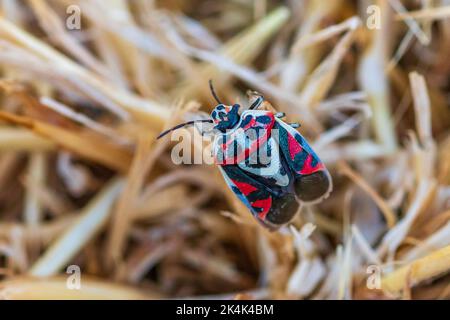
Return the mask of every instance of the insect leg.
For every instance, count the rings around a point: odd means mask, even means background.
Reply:
[[[253,102],[249,108],[250,110],[254,109],[258,109],[264,101],[264,100],[263,96],[259,93],[255,91],[248,90],[247,93],[247,94],[250,99],[254,97],[256,97],[255,101]]]
[[[263,103],[264,99],[262,96],[258,96],[258,97],[252,104],[249,108],[250,110],[254,109],[258,109],[261,105]]]

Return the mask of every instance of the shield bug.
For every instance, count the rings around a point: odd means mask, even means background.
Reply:
[[[331,176],[319,158],[309,145],[306,140],[296,129],[299,124],[289,124],[283,121],[284,113],[275,113],[265,110],[257,110],[266,102],[262,95],[254,92],[250,95],[254,98],[248,109],[239,114],[240,104],[224,105],[217,96],[210,80],[211,92],[218,104],[211,113],[211,119],[186,122],[165,131],[159,135],[158,139],[172,131],[199,122],[205,122],[212,123],[214,132],[213,154],[215,162],[218,166],[227,184],[234,193],[248,208],[256,219],[269,229],[274,230],[289,222],[297,213],[301,203],[311,204],[319,202],[331,193],[332,185]]]

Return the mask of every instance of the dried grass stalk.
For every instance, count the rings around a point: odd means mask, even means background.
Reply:
[[[134,300],[155,299],[160,297],[160,296],[142,292],[138,290],[118,284],[114,284],[94,279],[83,279],[80,290],[70,290],[67,286],[67,278],[56,277],[55,278],[45,279],[20,278],[3,282],[0,284],[0,298],[10,300],[113,300],[124,299]]]
[[[448,103],[450,27],[447,2],[400,0],[347,1],[287,1],[279,8],[277,1],[137,1],[33,0],[21,2],[7,0],[0,3],[0,234],[0,296],[15,299],[191,298],[206,299],[367,299],[393,298],[414,299],[447,298],[450,294],[448,282],[450,231],[450,114]],[[230,189],[214,165],[176,165],[171,158],[172,146],[181,141],[155,140],[160,130],[182,122],[207,117],[203,112],[215,105],[206,82],[212,77],[218,94],[225,104],[237,102],[245,109],[248,105],[245,90],[259,90],[267,100],[262,109],[287,112],[286,122],[300,121],[300,131],[331,172],[334,189],[328,198],[318,204],[302,206],[291,223],[272,233],[262,227]],[[81,267],[81,290],[68,290],[64,270],[69,264]],[[81,10],[81,30],[67,29],[68,5],[77,5]],[[368,288],[371,265],[383,266],[382,291]],[[199,136],[186,142],[194,151],[211,152],[209,143]]]
[[[387,292],[394,294],[398,293],[405,288],[405,284],[409,287],[415,286],[424,281],[432,279],[449,271],[450,269],[450,245],[441,249],[437,250],[422,258],[416,260],[406,265],[383,277],[382,282],[382,289]]]
[[[373,116],[373,128],[377,141],[389,152],[393,152],[397,147],[397,141],[389,108],[389,88],[385,70],[388,52],[389,34],[389,17],[391,13],[388,1],[379,0],[375,2],[380,9],[380,14],[385,18],[381,20],[381,28],[369,31],[367,31],[369,38],[365,51],[358,68],[358,74],[361,85],[367,94],[369,102],[372,108]]]
[[[64,147],[86,158],[103,164],[114,169],[117,169],[123,172],[127,172],[130,162],[130,154],[127,150],[112,143],[96,135],[89,132],[82,133],[76,132],[29,118],[24,116],[20,116],[0,111],[0,118],[7,121],[29,128],[38,134],[51,140],[55,143]]]
[[[111,212],[112,205],[121,191],[123,186],[123,180],[114,180],[107,185],[104,190],[93,199],[82,211],[78,220],[46,250],[45,254],[33,265],[29,272],[30,275],[38,277],[46,277],[54,275],[64,267],[79,251],[90,240],[103,228]]]
[[[43,138],[30,131],[25,129],[8,127],[2,126],[0,129],[0,147],[2,151],[47,151],[51,150],[55,148],[55,144],[48,139]]]

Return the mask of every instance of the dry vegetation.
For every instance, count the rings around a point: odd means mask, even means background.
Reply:
[[[360,299],[401,298],[405,299],[450,298],[450,187],[450,0],[314,1],[118,0],[0,0],[0,295],[5,298],[169,298],[178,297],[217,298]],[[261,228],[226,186],[216,167],[208,165],[176,166],[170,161],[171,139],[155,140],[156,135],[163,129],[212,109],[214,102],[208,91],[207,79],[212,79],[223,100],[246,102],[244,92],[249,88],[262,92],[277,109],[288,113],[290,121],[300,121],[302,134],[307,137],[333,175],[334,192],[321,204],[303,208],[292,224],[273,234]],[[66,289],[66,267],[73,264],[82,267],[82,290]],[[67,6],[78,5],[81,9],[81,30],[66,29]],[[367,288],[368,266],[382,267],[381,290]],[[381,29],[367,29],[367,7],[375,3],[380,11]]]

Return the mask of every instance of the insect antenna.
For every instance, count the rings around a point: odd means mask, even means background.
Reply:
[[[214,98],[219,104],[223,104],[218,97],[213,86],[212,80],[210,78],[209,83],[210,90]]]
[[[202,122],[204,123],[208,122],[210,123],[214,122],[210,119],[199,119],[201,120],[196,120],[190,121],[177,125],[174,127],[164,131],[156,138],[159,139],[172,131],[179,129],[186,126],[192,125],[198,122]]]

